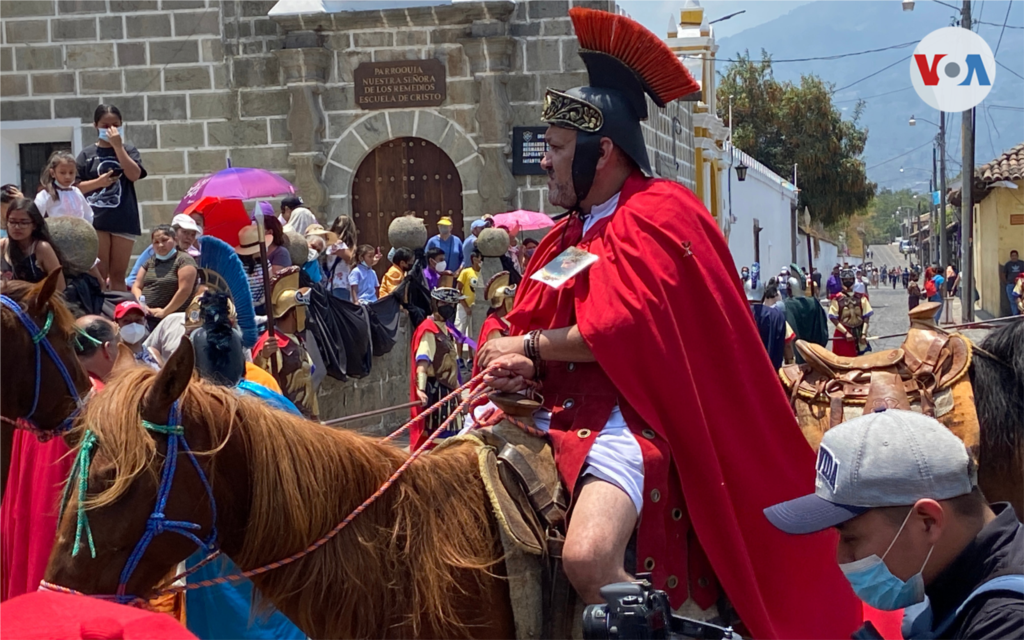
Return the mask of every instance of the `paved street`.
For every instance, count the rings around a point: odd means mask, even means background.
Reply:
[[[868,287],[869,297],[874,313],[870,326],[870,336],[880,336],[905,333],[909,327],[907,294],[900,280],[894,290],[887,280],[884,284],[880,280],[880,287]],[[883,265],[891,266],[896,265],[902,267],[908,265],[906,259],[900,254],[896,245],[872,245],[871,249],[874,255],[872,262],[879,268]],[[872,341],[872,348],[876,351],[899,347],[903,341],[903,335],[896,337]],[[979,341],[987,334],[988,330],[976,330],[963,332],[972,340]],[[955,323],[961,322],[961,317],[959,300],[954,299],[953,303],[952,316]]]
[[[894,290],[888,281],[881,282],[878,288],[868,286],[869,297],[874,313],[870,326],[870,336],[888,335],[906,332],[909,327],[907,294],[900,280]],[[888,266],[897,265],[902,267],[907,264],[905,260],[896,261],[901,257],[895,246],[874,246],[874,264],[880,267],[884,264]],[[876,351],[898,347],[903,342],[903,336],[872,342],[872,348]]]

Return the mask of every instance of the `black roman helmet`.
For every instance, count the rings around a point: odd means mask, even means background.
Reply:
[[[590,84],[563,92],[548,88],[545,96],[542,120],[551,125],[574,129],[578,132],[572,170],[577,203],[583,201],[591,188],[599,158],[600,138],[607,137],[633,160],[647,177],[653,176],[640,124],[648,115],[645,93],[660,107],[683,96],[700,90],[700,86],[678,58],[663,41],[638,23],[625,16],[602,11],[577,7],[569,11],[579,43],[579,54],[587,68]]]

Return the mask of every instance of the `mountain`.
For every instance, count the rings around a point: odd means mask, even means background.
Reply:
[[[870,177],[881,188],[927,190],[932,166],[932,140],[939,129],[924,121],[938,122],[940,115],[917,96],[910,81],[910,57],[917,42],[933,30],[950,25],[960,14],[935,2],[917,0],[914,12],[903,12],[900,0],[842,1],[817,1],[799,7],[780,17],[719,40],[719,61],[735,58],[738,52],[749,51],[752,57],[759,58],[762,48],[773,57],[775,77],[799,83],[801,75],[815,74],[836,87],[835,104],[851,117],[859,98],[867,103],[859,121],[869,132],[864,156]],[[975,164],[985,163],[1024,140],[1024,80],[999,66],[991,92],[976,110]],[[975,29],[996,53],[996,60],[1024,77],[1024,2],[973,2],[973,19],[985,22]],[[947,114],[947,178],[961,173],[961,113]],[[784,60],[827,56],[888,47],[909,43],[906,47],[836,59],[790,62]],[[1007,24],[1018,27],[1000,31],[1009,6]],[[915,128],[907,125],[912,114],[918,119]],[[729,62],[719,62],[719,73],[726,68]]]

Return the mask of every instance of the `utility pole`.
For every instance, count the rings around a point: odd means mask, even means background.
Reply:
[[[964,311],[963,323],[974,323],[974,195],[972,191],[974,184],[974,108],[961,114],[962,126],[961,138],[964,143],[964,166],[961,175],[961,269],[964,296],[962,300]],[[971,31],[971,0],[964,0],[964,12],[961,18],[961,27]]]
[[[940,246],[938,254],[940,263],[940,267],[944,269],[946,265],[950,264],[950,253],[947,235],[946,220],[946,168],[945,164],[946,150],[945,112],[940,111],[938,142],[939,148],[939,183],[940,187],[939,210],[939,242]]]
[[[962,112],[962,123],[961,222],[961,260],[960,269],[962,292],[962,322],[974,322],[973,235],[973,199],[972,195],[974,167],[974,156],[975,148],[974,127],[975,108]],[[960,27],[971,30],[971,13],[970,0],[964,0]]]
[[[938,210],[938,203],[935,202],[935,194],[938,188],[937,149],[937,144],[933,144],[933,175],[930,187],[931,198],[930,207],[930,230],[932,238],[929,253],[922,261],[922,264],[926,261],[930,263],[939,261],[939,250],[936,233]]]
[[[798,185],[798,165],[794,163],[793,174],[793,181],[796,199],[791,206],[791,262],[796,263],[798,259],[798,223],[797,219],[798,215],[799,196],[800,192]]]

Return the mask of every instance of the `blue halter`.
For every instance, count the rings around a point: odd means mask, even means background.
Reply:
[[[162,533],[170,532],[185,536],[212,554],[217,549],[216,505],[212,489],[207,477],[187,443],[181,423],[178,401],[172,405],[167,425],[161,425],[142,420],[143,427],[149,431],[167,436],[167,447],[154,508],[147,521],[146,529],[127,561],[120,575],[116,594],[112,596],[98,595],[92,596],[106,600],[111,600],[119,604],[128,604],[144,600],[140,597],[126,594],[127,583],[153,540]],[[197,523],[169,520],[164,513],[175,473],[178,456],[182,452],[187,455],[204,486],[211,504],[213,522],[206,538],[201,540],[196,533],[203,528]],[[88,429],[84,434],[81,447],[74,463],[61,507],[61,517],[66,506],[72,485],[77,484],[78,497],[77,512],[78,521],[72,555],[77,555],[83,534],[89,545],[91,556],[95,559],[96,552],[84,505],[92,454],[98,441],[94,433]],[[44,583],[41,588],[61,590],[61,587]]]
[[[53,318],[53,310],[49,311],[43,327],[39,328],[35,322],[17,302],[5,295],[0,295],[0,304],[15,312],[19,320],[31,336],[35,353],[35,375],[33,401],[28,414],[13,421],[17,427],[32,431],[41,442],[45,442],[57,435],[61,435],[71,429],[75,418],[84,404],[84,400],[79,394],[69,371],[46,336],[52,326]],[[42,430],[32,419],[37,409],[40,396],[42,352],[41,347],[50,356],[76,403],[76,408],[53,430]]]
[[[178,401],[171,406],[168,425],[159,425],[143,420],[143,426],[151,432],[163,434],[168,437],[166,454],[162,469],[155,507],[148,519],[145,532],[138,542],[121,573],[115,600],[122,604],[137,600],[136,596],[126,595],[126,584],[141,560],[147,548],[156,536],[165,532],[172,532],[187,537],[204,549],[212,553],[217,548],[216,504],[212,488],[207,477],[187,443],[181,423]],[[199,524],[183,521],[168,520],[164,512],[171,488],[176,466],[179,450],[183,451],[188,457],[203,484],[211,504],[212,520],[210,531],[205,539],[201,539],[195,534],[202,529]]]

